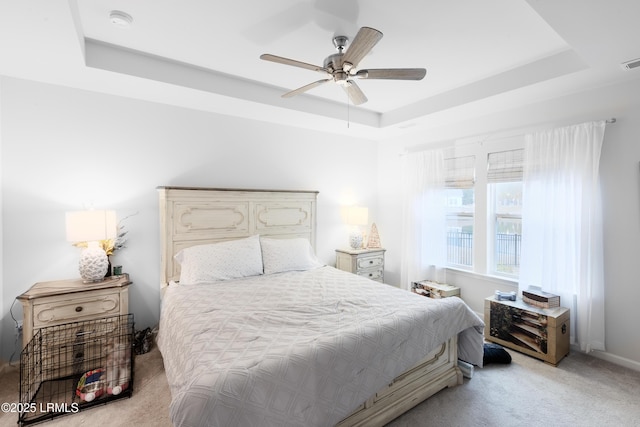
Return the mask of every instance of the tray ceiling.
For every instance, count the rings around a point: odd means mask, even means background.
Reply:
[[[448,115],[476,115],[518,106],[622,80],[640,78],[640,70],[624,71],[620,64],[640,56],[638,27],[633,21],[640,13],[640,4],[631,0],[596,1],[508,0],[457,0],[453,2],[308,0],[244,1],[240,2],[125,0],[41,0],[26,2],[4,2],[0,8],[0,53],[6,60],[0,66],[1,74],[194,108],[325,130],[348,120],[352,131],[366,137],[391,134],[411,126],[434,123]],[[363,68],[427,68],[427,76],[421,81],[358,80],[369,101],[357,107],[348,104],[345,93],[335,84],[325,84],[295,98],[283,99],[279,95],[319,79],[315,72],[260,60],[261,53],[269,53],[319,65],[335,51],[331,39],[338,34],[352,38],[362,25],[382,30],[384,37],[360,64]],[[125,28],[113,24],[108,15],[115,9],[131,15],[131,25]]]

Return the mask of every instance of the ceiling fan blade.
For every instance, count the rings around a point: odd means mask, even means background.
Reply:
[[[365,79],[383,79],[406,80],[422,80],[426,74],[426,69],[422,68],[397,68],[395,69],[375,69],[359,70],[356,74],[357,77]]]
[[[329,74],[328,70],[320,66],[314,65],[291,59],[274,55],[268,54],[264,54],[260,56],[260,59],[282,64],[287,65],[293,66],[323,73]]]
[[[354,105],[359,105],[364,103],[368,100],[358,85],[353,81],[348,81],[349,84],[342,86],[347,93],[350,99]]]
[[[344,55],[343,62],[349,63],[356,67],[359,63],[371,50],[383,36],[383,33],[375,29],[368,27],[362,27],[357,34]]]
[[[321,85],[327,82],[332,81],[332,79],[323,79],[306,85],[299,88],[286,93],[281,96],[284,98],[289,98],[304,92]]]

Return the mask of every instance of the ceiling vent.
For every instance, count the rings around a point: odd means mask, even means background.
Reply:
[[[640,58],[625,62],[621,64],[622,68],[626,70],[631,70],[635,68],[640,68]]]

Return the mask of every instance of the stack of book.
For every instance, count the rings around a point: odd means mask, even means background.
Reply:
[[[542,308],[551,308],[560,307],[560,296],[546,292],[545,292],[538,288],[531,288],[522,291],[522,295],[523,302],[528,304]]]

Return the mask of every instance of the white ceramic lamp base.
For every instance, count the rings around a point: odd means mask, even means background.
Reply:
[[[351,248],[356,249],[361,249],[362,247],[363,237],[361,232],[359,231],[355,231],[350,233],[349,238],[349,243]]]
[[[108,258],[104,250],[97,245],[97,242],[91,242],[87,248],[82,251],[79,264],[79,270],[82,280],[87,283],[92,282],[102,281],[106,275],[109,263]]]

